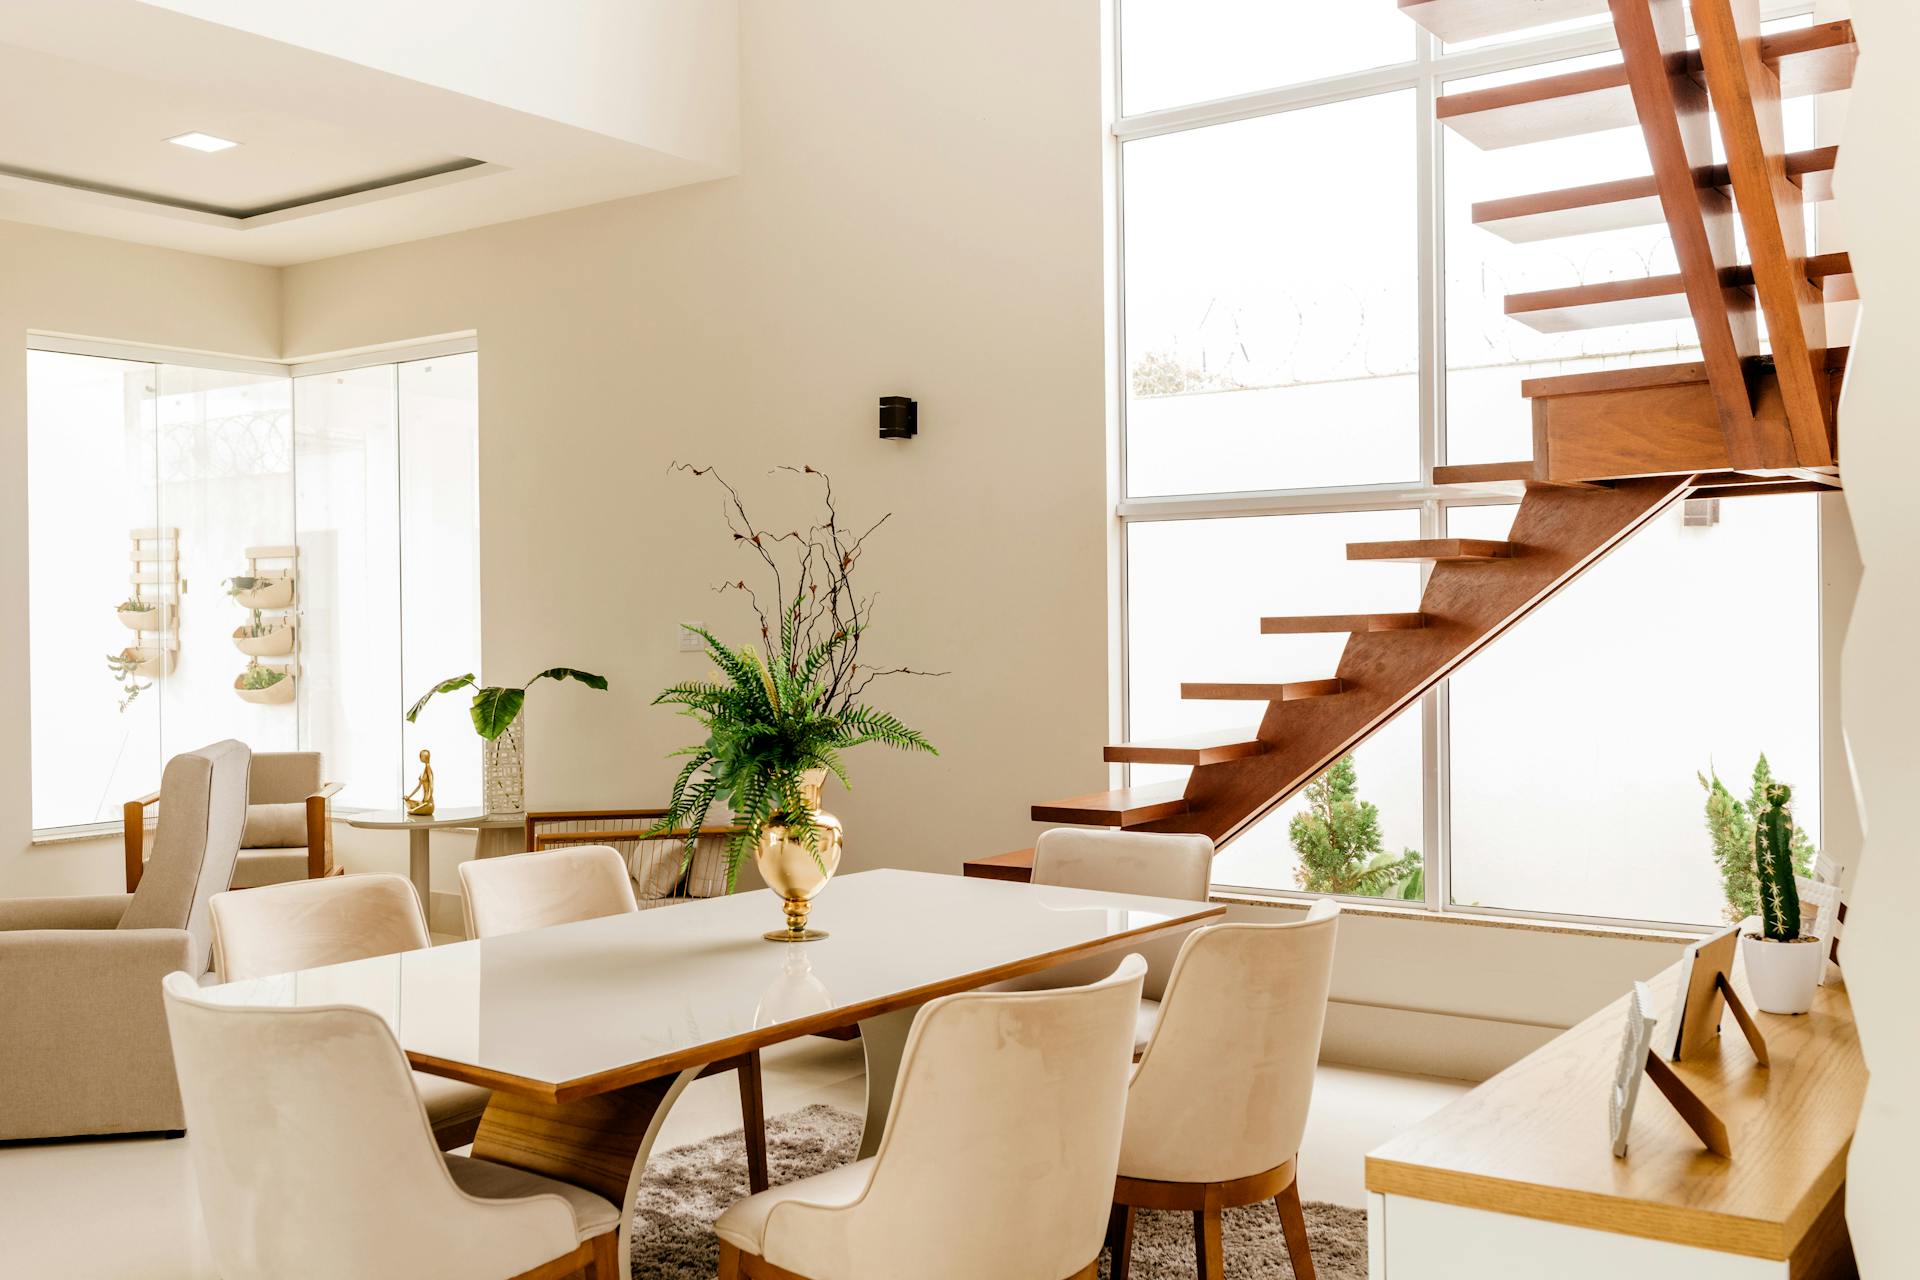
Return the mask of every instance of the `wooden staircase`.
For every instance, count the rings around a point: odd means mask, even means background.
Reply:
[[[1673,237],[1677,274],[1509,296],[1507,315],[1550,333],[1681,317],[1695,322],[1704,358],[1696,362],[1531,380],[1521,385],[1534,413],[1534,457],[1511,463],[1434,468],[1434,485],[1510,486],[1522,498],[1507,540],[1448,538],[1349,545],[1356,574],[1370,561],[1431,565],[1417,612],[1258,618],[1261,634],[1345,633],[1347,642],[1331,676],[1310,681],[1182,684],[1182,697],[1263,703],[1258,725],[1173,740],[1107,746],[1106,762],[1191,765],[1186,781],[1120,789],[1032,807],[1035,821],[1205,834],[1223,844],[1264,816],[1671,505],[1697,492],[1729,497],[1838,487],[1836,407],[1846,352],[1827,348],[1823,304],[1858,296],[1845,253],[1808,254],[1802,204],[1830,198],[1835,148],[1789,153],[1783,148],[1782,99],[1846,88],[1857,52],[1849,22],[1762,35],[1757,0],[1397,0],[1405,15],[1450,41],[1513,33],[1534,25],[1610,13],[1622,51],[1621,64],[1440,97],[1436,111],[1443,124],[1485,149],[1541,141],[1640,123],[1654,170],[1644,177],[1477,204],[1473,220],[1488,232],[1521,242],[1664,221]],[[1019,854],[969,864],[970,872],[1016,878]],[[1735,260],[1735,216],[1750,253]],[[1765,316],[1771,351],[1760,350],[1757,316]],[[1686,47],[1689,12],[1701,47]],[[1714,162],[1714,128],[1727,158]]]

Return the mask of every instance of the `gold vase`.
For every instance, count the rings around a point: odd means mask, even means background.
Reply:
[[[827,937],[827,933],[807,927],[811,901],[825,886],[839,865],[842,849],[842,828],[839,819],[819,808],[820,792],[826,777],[826,770],[811,770],[802,774],[802,792],[814,813],[814,843],[810,845],[782,824],[769,824],[754,849],[755,863],[765,883],[783,900],[788,927],[764,934],[765,939],[798,943]]]

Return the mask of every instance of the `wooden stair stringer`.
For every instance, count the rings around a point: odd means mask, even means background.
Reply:
[[[1420,630],[1353,634],[1348,641],[1336,672],[1346,685],[1342,696],[1271,705],[1257,735],[1270,746],[1263,755],[1195,767],[1186,785],[1188,812],[1144,822],[1130,829],[1167,832],[1199,832],[1223,845],[1287,800],[1331,763],[1407,708],[1442,679],[1692,489],[1691,475],[1628,479],[1606,490],[1536,489],[1525,494],[1509,537],[1519,551],[1511,560],[1485,564],[1435,564],[1419,608],[1429,623]]]

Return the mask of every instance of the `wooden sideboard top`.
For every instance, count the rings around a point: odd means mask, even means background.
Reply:
[[[1369,1155],[1365,1178],[1369,1190],[1769,1259],[1803,1259],[1838,1220],[1838,1196],[1867,1078],[1848,996],[1832,967],[1809,1015],[1755,1014],[1772,1057],[1772,1068],[1760,1068],[1730,1015],[1723,1016],[1723,1033],[1697,1057],[1672,1068],[1729,1126],[1733,1157],[1710,1155],[1652,1082],[1643,1078],[1625,1159],[1610,1155],[1608,1097],[1627,997],[1618,1000]],[[1670,1014],[1677,973],[1670,968],[1651,982],[1663,1025]],[[1747,999],[1743,971],[1734,986]]]

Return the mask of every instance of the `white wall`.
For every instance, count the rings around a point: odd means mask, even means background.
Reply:
[[[148,5],[248,32],[462,94],[728,169],[737,159],[737,7],[733,0],[555,0],[541,5],[515,0],[409,0],[402,5],[373,0],[332,0],[325,4],[262,4],[254,0],[142,0]]]
[[[714,488],[666,470],[673,460],[718,464],[745,489],[760,519],[784,529],[803,514],[802,485],[766,474],[776,464],[811,464],[832,473],[848,519],[896,514],[871,544],[862,572],[880,599],[868,656],[952,674],[876,683],[873,697],[927,733],[943,752],[938,761],[866,748],[849,758],[858,790],[828,796],[849,827],[849,864],[956,870],[964,857],[1030,844],[1029,802],[1102,785],[1107,649],[1100,6],[909,6],[752,3],[743,24],[743,170],[735,179],[288,269],[285,350],[295,356],[449,331],[477,330],[481,354],[485,678],[502,683],[560,663],[607,674],[611,693],[544,684],[529,695],[529,796],[541,806],[661,802],[692,726],[648,702],[659,688],[709,668],[676,646],[676,623],[704,620],[738,643],[753,636],[743,605],[711,587],[752,571],[727,538]],[[921,401],[921,437],[908,443],[876,439],[876,397],[893,392]]]
[[[0,725],[0,895],[112,891],[121,875],[117,847],[31,846],[26,528],[27,520],[25,344],[29,329],[268,358],[280,350],[280,292],[278,271],[0,221],[0,434],[0,600],[10,604],[0,611],[0,704],[14,710]],[[126,525],[122,512],[103,508],[101,519]]]
[[[1920,681],[1915,680],[1914,637],[1920,625],[1920,515],[1909,480],[1920,466],[1913,393],[1913,354],[1920,344],[1913,299],[1920,294],[1920,258],[1914,247],[1914,210],[1920,206],[1920,174],[1912,164],[1915,94],[1909,57],[1920,41],[1920,12],[1907,0],[1853,0],[1853,18],[1861,48],[1835,182],[1847,247],[1860,280],[1862,300],[1840,413],[1848,503],[1864,569],[1840,671],[1845,739],[1858,792],[1864,838],[1842,952],[1871,1077],[1865,1107],[1849,1159],[1848,1221],[1864,1277],[1910,1275],[1913,1151],[1920,1146],[1920,1106],[1915,1087],[1920,1038],[1912,981],[1920,956],[1912,921],[1913,903],[1920,898],[1920,863],[1910,822],[1915,781],[1920,774]]]

